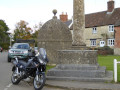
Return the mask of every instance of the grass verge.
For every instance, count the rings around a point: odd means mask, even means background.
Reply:
[[[100,66],[106,66],[107,70],[113,71],[114,74],[114,68],[112,67],[114,67],[113,63],[114,59],[117,59],[117,61],[120,61],[120,56],[110,55],[105,56],[101,55],[99,55],[98,58],[98,62]],[[118,72],[117,77],[118,75],[117,79],[118,77],[118,82],[120,82],[120,64],[118,64]]]

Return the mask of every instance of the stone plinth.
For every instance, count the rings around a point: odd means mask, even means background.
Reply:
[[[59,50],[58,53],[58,65],[54,68],[48,71],[47,74],[47,79],[52,80],[70,80],[75,81],[73,80],[78,81],[92,81],[97,82],[95,81],[104,82],[108,81],[108,82],[113,80],[113,73],[110,71],[106,71],[106,67],[100,67],[97,62],[97,51],[95,50]]]
[[[59,51],[58,52],[58,64],[92,64],[97,65],[97,51],[95,50],[61,50]]]
[[[81,65],[77,64],[60,64],[58,65],[54,68],[52,69],[47,72],[47,79],[50,80],[65,80],[63,81],[67,80],[72,81],[70,80],[75,81],[88,81],[86,82],[90,81],[93,82],[91,81],[96,82],[96,81],[99,82],[106,82],[106,81],[108,82],[113,80],[113,73],[110,71],[106,71],[106,67],[99,67],[99,65],[94,65],[86,64],[82,65],[84,64]]]

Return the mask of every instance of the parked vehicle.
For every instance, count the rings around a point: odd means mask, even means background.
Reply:
[[[38,52],[38,47],[34,47],[34,51],[36,55]]]
[[[48,61],[45,49],[44,48],[40,48],[39,53],[31,58],[31,59],[28,60],[28,62],[23,61],[19,60],[18,59],[16,56],[15,61],[13,61],[14,66],[13,67],[12,69],[13,73],[11,79],[11,80],[13,84],[17,84],[22,80],[28,78],[33,77],[34,79],[33,83],[35,90],[41,90],[43,87],[45,83],[46,79],[45,75],[46,65]]]
[[[3,50],[2,46],[1,48],[0,46],[0,52],[4,51]]]
[[[25,59],[23,60],[27,59],[26,60],[28,59],[28,55],[32,53],[31,50],[31,49],[28,43],[16,43],[9,49],[8,54],[8,62],[11,62],[11,59],[14,59],[16,56],[20,58],[18,59]]]

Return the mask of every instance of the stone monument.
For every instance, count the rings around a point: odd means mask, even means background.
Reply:
[[[97,62],[97,51],[93,50],[86,50],[86,46],[84,42],[83,34],[85,29],[85,22],[84,5],[84,0],[74,0],[74,16],[73,21],[74,19],[73,28],[73,42],[71,44],[71,49],[62,50],[58,50],[58,63],[56,67],[52,69],[47,72],[47,79],[58,80],[69,80],[86,81],[111,81],[113,79],[113,75],[112,72],[108,71],[107,72],[105,67],[100,67]]]
[[[84,0],[73,0],[73,40],[71,50],[59,50],[58,52],[59,64],[92,64],[96,65],[97,63],[97,51],[93,50],[87,50],[87,48],[84,42],[84,38],[83,38],[85,27],[85,21],[84,6]]]
[[[41,48],[41,47],[46,49],[48,58],[50,59],[49,64],[56,64],[58,62],[57,59],[57,51],[59,50],[63,50],[70,49],[71,47],[72,40],[72,36],[70,32],[68,27],[58,19],[57,18],[56,16],[57,10],[53,10],[53,14],[54,14],[53,18],[45,23],[40,30],[38,34],[38,47]]]

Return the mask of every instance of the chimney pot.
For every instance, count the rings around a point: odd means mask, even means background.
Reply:
[[[60,15],[60,19],[63,23],[64,22],[68,21],[68,17],[67,12],[65,15],[62,11],[62,14]]]
[[[109,0],[107,4],[108,4],[108,10],[106,11],[111,12],[114,10],[114,1],[113,0]]]

